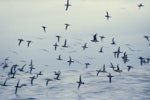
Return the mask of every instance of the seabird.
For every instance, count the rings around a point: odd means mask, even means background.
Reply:
[[[69,0],[67,0],[67,3],[65,4],[66,8],[66,12],[68,9],[70,5],[71,7],[71,4],[69,4]]]
[[[19,47],[24,40],[22,39],[18,39],[19,41],[18,45]]]
[[[130,71],[131,67],[132,68],[134,67],[129,65],[126,67],[128,67],[128,71]]]
[[[33,80],[37,78],[35,76],[31,76],[33,77],[30,77],[31,81],[31,85],[33,86]]]
[[[61,55],[59,55],[57,59],[58,60],[62,60]]]
[[[67,40],[65,38],[64,44],[65,45],[61,46],[67,48],[68,47],[67,44]]]
[[[66,62],[68,62],[70,67],[71,63],[75,63],[74,62],[71,57],[72,56],[69,56],[69,60]]]
[[[58,46],[57,42],[53,45],[55,50],[55,52]]]
[[[104,41],[102,40],[106,37],[102,36],[99,36],[101,40],[102,43]]]
[[[149,38],[150,36],[144,36],[144,37],[148,42],[149,40]]]
[[[29,47],[32,42],[33,41],[28,40],[27,43],[27,47]]]
[[[82,82],[81,76],[80,74],[79,81],[77,81],[78,85],[78,90],[80,88],[81,84],[84,84],[84,82]]]
[[[57,36],[57,41],[60,42],[60,40],[61,36],[57,35],[56,38]]]
[[[110,17],[111,18],[111,16],[109,16],[108,10],[107,12],[106,10],[106,15],[105,16],[107,19],[108,21]]]
[[[115,45],[116,43],[114,40],[114,36],[112,39],[112,43],[110,44]]]
[[[85,63],[86,67],[87,69],[89,65],[92,65],[89,63]]]
[[[99,51],[99,53],[103,53],[103,46],[102,46]]]
[[[65,30],[67,30],[70,25],[71,24],[65,24]]]
[[[111,83],[111,78],[113,77],[115,76],[113,76],[109,73],[110,74],[106,76],[109,77],[109,83]]]
[[[97,39],[97,33],[93,35],[93,40],[90,41],[94,42],[99,42]]]
[[[83,47],[82,45],[82,47],[84,51],[87,47],[88,49],[87,44],[86,42]]]
[[[59,78],[61,73],[60,69],[57,73],[55,70],[54,75],[55,75],[57,76],[53,79],[60,80]]]
[[[2,85],[2,83],[0,83],[1,86],[7,86],[6,83],[8,79],[7,77]]]
[[[46,31],[46,26],[42,26],[42,27],[44,31],[45,33]]]
[[[117,58],[119,58],[119,54],[123,52],[120,51],[120,47],[118,47],[118,50],[113,52],[114,54],[115,59],[117,55]]]
[[[141,3],[138,5],[139,9],[142,7],[143,7],[145,6]]]
[[[46,86],[48,86],[48,82],[50,81],[54,81],[51,79],[46,79]]]
[[[24,67],[27,65],[25,64],[21,67],[23,68],[18,68],[19,71],[23,72],[24,71]]]

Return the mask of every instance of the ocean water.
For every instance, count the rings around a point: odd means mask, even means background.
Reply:
[[[129,1],[131,0],[69,0],[70,5],[67,11],[64,5],[66,4],[67,0],[0,0],[0,48],[0,99],[5,100],[61,100],[109,100],[107,99],[116,100],[150,100],[150,65],[147,59],[150,58],[150,41],[145,38],[146,35],[150,40],[149,17],[150,19],[149,8],[150,0],[144,0],[143,1],[137,0]],[[16,71],[15,78],[9,78],[8,75],[13,65],[18,65],[14,71]],[[116,72],[110,68],[110,62],[117,68],[117,64],[122,71],[122,73]],[[15,86],[20,79],[20,84],[27,84],[19,89],[15,95]],[[36,74],[41,71],[43,75],[39,75],[38,78],[33,81],[33,85],[32,87],[30,77],[38,75]],[[130,61],[124,63],[122,58],[125,51]],[[79,77],[81,74],[82,80],[85,84],[81,84],[80,88],[78,89],[77,81],[79,81]],[[118,50],[119,46],[121,53],[118,58],[114,57],[114,52]],[[105,65],[106,73],[100,72],[98,76],[96,70],[103,69],[103,65]],[[60,80],[56,80],[54,73],[60,71]],[[34,68],[31,75],[29,72],[31,60]],[[109,82],[109,78],[106,76],[110,73],[113,75],[111,84]],[[95,43],[91,41],[96,33],[98,42]],[[70,65],[68,64],[69,56],[75,62]],[[145,62],[141,66],[139,57],[143,57]],[[111,16],[109,20],[105,19],[106,11]],[[66,39],[68,48],[61,47]],[[20,72],[18,69],[25,65],[24,72]],[[52,79],[46,87],[46,78]],[[71,24],[66,31],[65,29],[65,23]],[[24,41],[18,46],[18,39],[23,39]],[[117,45],[111,45],[113,37]],[[31,40],[32,42],[28,48],[27,46],[27,41]],[[58,42],[56,36],[61,35],[60,42]],[[58,46],[56,50],[55,50],[53,45],[57,42]],[[84,51],[82,47],[87,42],[87,47]],[[129,72],[128,70],[127,65],[133,66]],[[1,86],[7,78],[6,86]],[[102,46],[103,48],[103,53],[98,52]],[[103,36],[105,37],[102,42],[99,36]],[[61,55],[62,60],[60,61],[56,59]],[[138,6],[141,2],[144,6],[140,8]],[[46,26],[46,32],[44,32],[42,26]],[[90,63],[90,64],[87,69],[85,63]],[[9,67],[4,68],[5,62]]]

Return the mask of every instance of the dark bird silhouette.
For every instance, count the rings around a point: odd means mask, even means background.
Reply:
[[[99,53],[103,53],[103,46],[102,46],[99,51]]]
[[[120,69],[118,63],[117,65],[117,69],[114,69],[115,72],[117,72],[121,73],[123,71],[121,70]]]
[[[57,36],[57,41],[60,42],[60,40],[61,36],[57,35],[56,38]]]
[[[28,40],[27,43],[27,47],[29,47],[32,42],[33,41]]]
[[[58,46],[57,42],[53,45],[55,50],[56,51]]]
[[[141,67],[143,64],[144,62],[145,64],[145,59],[142,57],[137,58],[141,60],[140,61]]]
[[[82,47],[84,51],[86,48],[88,48],[87,45],[87,43],[85,43]]]
[[[104,73],[108,72],[105,70],[105,65],[104,63],[103,68],[100,72],[104,72]]]
[[[112,77],[115,77],[113,76],[109,73],[110,74],[106,76],[109,77],[109,83],[111,83]]]
[[[145,6],[141,3],[138,5],[139,9],[142,7],[143,7]]]
[[[61,47],[67,48],[68,47],[67,44],[67,40],[65,38],[64,45]]]
[[[32,58],[29,66],[30,66],[30,74],[32,74],[32,70],[36,68],[32,67],[34,66],[32,62]]]
[[[106,37],[102,36],[99,36],[101,40],[102,43],[104,41],[102,40]]]
[[[79,81],[77,81],[78,85],[78,90],[80,88],[81,84],[85,84],[86,83],[82,82],[81,76],[80,74]]]
[[[95,71],[97,71],[97,75],[98,77],[99,73],[103,70],[101,69]]]
[[[20,88],[24,86],[28,86],[26,84],[22,84],[19,86],[20,79],[17,83],[17,85],[15,87],[15,95],[17,95],[18,88]]]
[[[63,60],[61,57],[61,55],[59,55],[57,59],[58,60]]]
[[[71,57],[72,56],[69,56],[69,60],[66,62],[68,62],[70,67],[71,63],[75,63],[74,62]]]
[[[105,16],[107,19],[108,21],[110,17],[111,19],[111,17],[108,12],[109,11],[106,11],[106,15]]]
[[[73,6],[69,3],[69,0],[67,0],[67,3],[65,4],[66,8],[66,12],[68,10],[69,6]]]
[[[24,40],[22,39],[18,39],[19,41],[18,45],[19,47]]]
[[[38,74],[37,72],[37,79],[39,75],[43,75],[41,70]]]
[[[25,64],[21,67],[23,68],[18,68],[19,71],[22,72],[24,71],[24,67],[27,65]]]
[[[97,39],[97,33],[93,35],[93,40],[90,41],[94,42],[99,42]]]
[[[113,52],[114,54],[115,59],[116,57],[119,58],[119,54],[123,52],[120,51],[120,47],[118,47],[118,50]]]
[[[67,30],[70,25],[71,24],[65,24],[65,30]]]
[[[124,54],[122,58],[124,63],[128,62],[129,60],[127,55],[125,51]]]
[[[57,73],[55,70],[54,75],[55,75],[57,76],[53,79],[60,80],[59,78],[61,73],[60,69]]]
[[[113,36],[111,44],[114,45],[116,45],[116,41],[115,43],[114,38]]]
[[[1,86],[7,86],[6,83],[8,79],[7,77],[2,85],[2,83],[0,83]]]
[[[37,78],[35,76],[31,76],[33,77],[30,77],[31,81],[31,86],[33,86],[33,80]]]
[[[87,69],[89,65],[92,65],[89,63],[85,63],[86,67]]]
[[[131,67],[132,68],[134,67],[129,65],[126,67],[128,67],[128,71],[130,71]]]
[[[46,26],[42,26],[44,32],[46,32]]]
[[[110,68],[112,68],[114,70],[116,68],[112,63],[111,61],[110,64],[111,65]]]
[[[53,81],[53,80],[48,78],[47,80],[46,78],[46,86],[48,86],[49,81]]]
[[[144,37],[148,42],[149,40],[149,38],[150,36],[144,36]]]

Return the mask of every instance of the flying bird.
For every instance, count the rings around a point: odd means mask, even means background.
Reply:
[[[48,86],[49,81],[53,81],[53,80],[48,78],[47,80],[46,78],[46,86]]]
[[[57,59],[58,60],[63,60],[61,57],[61,55],[59,55]]]
[[[19,41],[18,45],[19,47],[24,40],[22,39],[18,39]]]
[[[55,52],[58,46],[57,42],[53,45],[55,50]]]
[[[128,70],[129,72],[132,67],[133,69],[133,66],[129,66],[128,64],[127,68],[128,66]]]
[[[33,41],[28,40],[27,43],[27,47],[29,47],[32,42]]]
[[[102,46],[99,51],[99,53],[103,53],[103,46]]]
[[[119,58],[119,54],[123,52],[120,51],[120,47],[118,47],[118,50],[113,52],[114,54],[115,59],[117,55],[117,58]]]
[[[60,69],[57,73],[55,70],[54,75],[55,75],[57,76],[53,79],[60,80],[59,78],[61,73]]]
[[[71,24],[65,24],[65,30],[67,30],[70,25]]]
[[[67,3],[65,4],[66,8],[66,12],[68,10],[69,6],[73,6],[69,3],[69,0],[67,0]]]
[[[82,47],[84,51],[86,48],[88,48],[87,45],[87,43],[85,43]]]
[[[112,77],[115,77],[113,76],[109,73],[110,74],[106,76],[109,77],[109,83],[111,83]]]
[[[142,7],[143,7],[145,6],[141,3],[138,5],[139,9]]]
[[[71,63],[75,63],[74,62],[71,57],[72,56],[69,56],[69,60],[66,62],[68,62],[70,67]]]
[[[57,35],[56,38],[57,36],[57,41],[60,42],[60,40],[61,36]]]
[[[80,74],[79,81],[77,81],[78,85],[78,90],[80,88],[81,84],[85,84],[86,83],[82,82],[81,76]]]
[[[42,26],[44,32],[46,32],[46,26]]]
[[[148,42],[150,37],[150,36],[144,36],[144,37]]]
[[[99,42],[97,39],[97,33],[93,35],[93,40],[90,41],[97,43],[95,42]]]
[[[114,38],[113,36],[111,44],[114,45],[117,43],[114,41]]]
[[[67,40],[65,38],[64,44],[65,45],[61,46],[67,48],[68,47],[67,44]]]
[[[102,36],[99,36],[101,40],[102,43],[104,41],[102,40],[106,37]]]
[[[106,15],[105,16],[107,19],[108,21],[110,17],[111,19],[111,17],[108,12],[109,11],[106,11]]]

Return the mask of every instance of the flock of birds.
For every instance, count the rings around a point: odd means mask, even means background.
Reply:
[[[4,82],[0,82],[0,85],[3,86],[9,86],[7,81],[16,78],[19,74],[17,73],[23,73],[33,75],[32,77],[28,77],[30,78],[30,83],[32,87],[34,85],[34,81],[36,78],[37,80],[39,76],[43,75],[42,71],[41,71],[38,73],[34,73],[32,72],[35,68],[33,64],[32,58],[29,65],[29,70],[27,71],[26,72],[25,67],[28,65],[26,64],[25,64],[21,67],[20,68],[18,64],[15,64],[10,67],[10,71],[6,74],[8,75],[5,80]],[[120,45],[117,50],[113,52],[114,56],[116,59],[120,58],[120,54],[123,54],[123,56],[121,57],[124,63],[127,63],[129,60],[126,50],[125,52],[121,51]],[[113,82],[112,81],[112,77],[114,77],[111,73],[106,71],[105,64],[104,64],[102,68],[96,70],[97,73],[96,74],[98,77],[99,73],[108,73],[107,77],[109,78],[109,83]],[[46,80],[46,86],[48,86],[48,83],[51,81],[56,80],[60,80],[61,71],[59,70],[60,71],[55,71],[54,74],[55,75],[54,79],[48,78]],[[102,43],[105,38],[105,36],[99,36],[100,40],[98,40],[98,33],[94,34],[92,40],[91,38],[91,42],[95,42],[96,43],[100,41],[101,41]],[[29,84],[24,84],[19,82],[22,80],[18,80],[15,87],[15,92],[14,92],[17,96],[18,92],[18,89],[28,85]],[[139,57],[140,63],[141,65],[145,64],[149,64],[150,60],[150,58]],[[117,72],[120,73],[124,71],[120,69],[119,65],[116,66],[116,67],[112,64],[114,63],[110,63],[111,66],[109,67],[115,72]],[[9,68],[8,62],[9,60],[9,58],[6,58],[2,64],[1,63],[0,67],[1,65],[4,71],[6,68]],[[82,81],[82,77],[83,76],[79,75],[79,79],[76,83],[78,84],[78,87],[77,88],[79,89],[81,85],[85,84],[86,83]],[[57,42],[52,46],[54,46],[54,50],[57,51],[58,44],[60,41],[61,36],[57,35],[56,38],[57,38]],[[74,60],[73,60],[71,56],[69,56],[69,60],[67,61],[69,65],[70,66],[72,66],[70,65],[76,61]],[[65,4],[66,10],[65,8],[66,12],[68,10],[70,6],[72,6],[69,2],[69,0],[67,0],[67,3]],[[65,44],[61,46],[64,48],[69,48],[68,44],[67,43],[67,39],[65,39],[64,43]],[[18,39],[18,46],[21,46],[23,41],[24,42],[26,41],[23,39]],[[26,40],[28,49],[33,42],[30,40]],[[111,17],[108,12],[107,10],[105,16],[108,21]],[[150,36],[144,36],[144,38],[148,41],[149,47],[150,45]],[[114,36],[112,39],[111,45],[116,45],[116,42]],[[83,46],[80,46],[84,49],[82,50],[86,50],[88,47],[86,42]],[[128,64],[127,69],[129,72],[134,66],[129,65]],[[65,24],[65,30],[67,30],[70,25],[69,24]],[[103,53],[103,45],[98,52],[101,53]],[[85,63],[86,68],[89,68],[87,67],[92,64],[89,63]],[[44,32],[46,33],[46,26],[42,26]],[[141,2],[138,6],[140,8],[144,6]],[[58,60],[62,60],[61,55],[59,55],[57,59]]]

